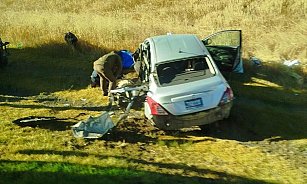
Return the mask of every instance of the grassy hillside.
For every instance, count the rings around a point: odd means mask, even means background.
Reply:
[[[307,4],[305,0],[278,0],[274,1],[266,0],[262,1],[254,0],[230,0],[208,1],[191,0],[185,1],[172,0],[168,1],[158,0],[147,2],[137,0],[125,1],[112,0],[107,2],[89,0],[71,1],[59,0],[47,2],[31,0],[20,1],[2,0],[0,4],[1,11],[0,34],[2,38],[12,42],[12,47],[37,47],[52,42],[63,43],[63,34],[68,31],[74,32],[83,40],[99,48],[134,49],[146,37],[169,32],[176,33],[193,33],[198,35],[202,38],[213,32],[226,29],[243,29],[243,41],[245,54],[249,52],[265,60],[279,61],[283,58],[290,59],[299,59],[306,62],[307,54],[306,50],[307,24],[306,20]]]
[[[307,24],[306,20],[307,2],[303,0],[224,0],[212,1],[190,0],[184,1],[174,0],[168,1],[112,0],[108,1],[88,0],[54,1],[25,0],[21,1],[1,0],[0,38],[4,41],[10,41],[9,50],[9,64],[0,71],[0,183],[160,183],[306,183],[307,125],[307,67]],[[232,74],[229,82],[234,91],[236,99],[229,119],[208,126],[208,130],[196,130],[175,132],[164,132],[153,127],[136,112],[101,139],[89,141],[73,137],[70,126],[89,117],[98,115],[107,105],[107,98],[102,96],[99,88],[89,88],[89,77],[92,71],[92,61],[111,49],[128,49],[133,51],[145,38],[159,34],[174,33],[195,33],[201,38],[217,31],[226,29],[241,29],[243,33],[243,49],[245,68],[245,74]],[[74,51],[64,42],[64,33],[70,31],[75,33],[80,40],[79,50]],[[298,59],[303,63],[299,66],[291,68],[279,64],[286,59]],[[252,54],[263,61],[262,67],[256,67],[250,64],[248,59]],[[46,119],[30,124],[20,124],[20,119],[40,117]]]

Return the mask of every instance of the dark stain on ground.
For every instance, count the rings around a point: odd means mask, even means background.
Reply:
[[[21,127],[30,127],[34,128],[38,127],[39,128],[52,130],[57,131],[64,131],[70,129],[70,125],[71,126],[77,122],[74,122],[70,121],[67,119],[61,119],[54,117],[33,116],[32,116],[28,116],[30,117],[21,118],[13,121],[13,123]]]

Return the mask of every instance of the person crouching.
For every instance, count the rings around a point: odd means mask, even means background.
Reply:
[[[100,87],[104,96],[108,96],[110,91],[110,90],[115,89],[116,85],[116,81],[117,79],[120,75],[122,71],[122,61],[120,56],[114,51],[104,55],[97,60],[93,63],[93,68],[98,74],[100,78]]]

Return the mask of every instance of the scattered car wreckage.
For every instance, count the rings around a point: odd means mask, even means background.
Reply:
[[[121,121],[128,117],[130,110],[132,106],[136,100],[145,96],[148,90],[146,85],[140,85],[142,86],[131,87],[127,86],[111,90],[109,100],[108,111],[103,111],[101,115],[97,117],[90,117],[85,121],[81,121],[76,124],[72,127],[73,135],[78,138],[99,138],[103,136],[110,129],[117,125]],[[120,115],[118,120],[116,122],[112,121],[110,115],[114,113],[112,111],[113,105],[122,106],[125,104],[126,106],[124,113]]]
[[[243,73],[243,66],[241,56],[241,48],[242,38],[240,30],[225,30],[209,36],[201,41],[196,35],[188,34],[170,34],[151,37],[146,39],[139,47],[134,55],[134,67],[138,74],[141,85],[120,88],[110,91],[110,105],[115,102],[119,103],[127,101],[128,104],[124,113],[119,119],[118,122],[127,117],[134,101],[141,97],[144,99],[144,112],[145,116],[152,124],[161,129],[168,130],[174,130],[189,127],[206,125],[229,117],[230,111],[232,107],[232,102],[234,98],[233,91],[224,76],[227,73],[234,72]]]

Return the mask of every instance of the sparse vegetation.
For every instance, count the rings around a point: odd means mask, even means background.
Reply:
[[[307,128],[306,124],[307,98],[307,59],[307,24],[306,20],[307,2],[303,0],[263,0],[219,0],[214,2],[194,0],[181,1],[177,0],[166,1],[114,0],[106,1],[90,0],[66,1],[62,0],[46,1],[25,0],[23,1],[1,0],[0,36],[2,40],[11,42],[8,49],[10,53],[8,65],[0,70],[0,183],[159,183],[306,183]],[[211,33],[225,29],[241,29],[243,33],[243,52],[245,67],[245,74],[233,74],[230,79],[236,98],[233,110],[229,119],[209,126],[207,132],[199,129],[176,132],[167,132],[156,129],[139,116],[132,116],[99,140],[86,140],[73,138],[70,126],[88,117],[100,114],[107,104],[107,98],[102,96],[99,88],[89,88],[89,79],[92,69],[92,62],[102,54],[113,49],[124,49],[133,50],[147,37],[168,32],[177,33],[195,33],[201,38]],[[78,50],[74,51],[64,42],[64,33],[70,31],[75,33],[80,40]],[[23,126],[15,122],[25,117],[46,117],[50,119]],[[292,68],[286,67],[280,64],[286,59],[299,59],[302,65]],[[253,55],[263,60],[262,67],[254,67],[248,59]]]

